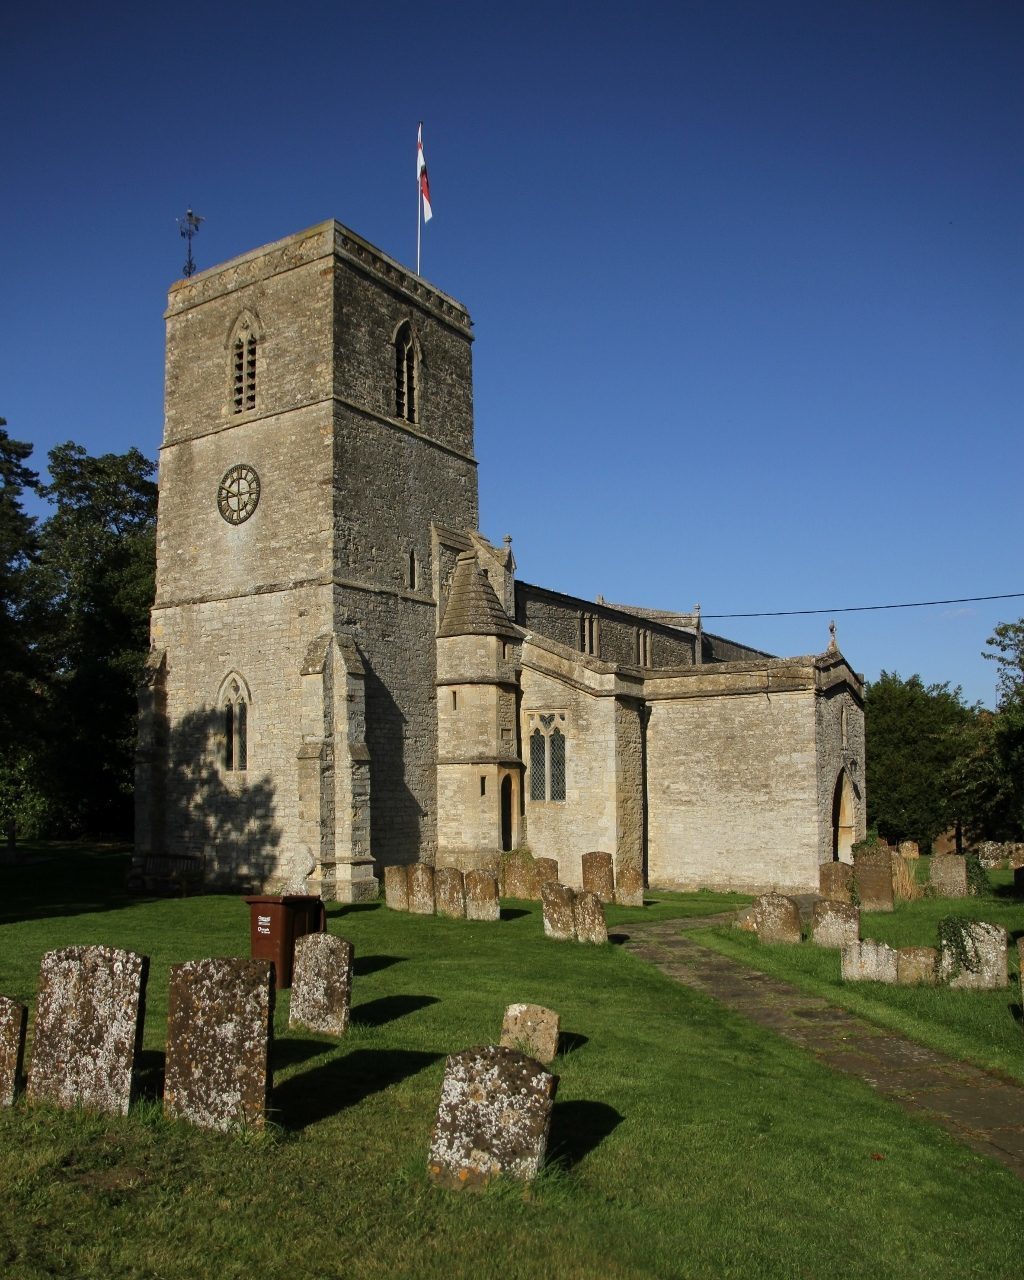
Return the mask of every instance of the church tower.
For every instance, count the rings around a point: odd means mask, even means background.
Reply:
[[[436,617],[431,524],[475,529],[478,517],[472,414],[471,323],[466,310],[333,220],[175,284],[167,306],[165,426],[160,459],[157,589],[151,628],[152,651],[142,701],[137,789],[138,852],[203,853],[209,882],[265,886],[288,878],[287,867],[314,864],[311,887],[349,902],[376,895],[375,866],[433,856],[436,846]]]

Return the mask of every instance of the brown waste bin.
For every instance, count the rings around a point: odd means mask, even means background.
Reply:
[[[326,931],[326,913],[324,903],[317,895],[261,895],[247,897],[243,900],[250,906],[250,947],[252,959],[269,959],[274,964],[275,986],[278,990],[291,986],[294,948],[295,940],[308,933]]]

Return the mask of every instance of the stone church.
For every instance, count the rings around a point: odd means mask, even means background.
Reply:
[[[347,903],[373,898],[383,866],[420,860],[469,868],[520,846],[558,861],[562,881],[579,884],[584,852],[609,850],[620,875],[661,888],[817,889],[819,863],[849,854],[865,827],[863,687],[834,642],[819,655],[780,659],[709,633],[694,614],[583,600],[519,580],[509,541],[496,546],[479,534],[469,315],[465,308],[333,220],[173,284],[166,313],[166,413],[159,469],[158,564],[148,669],[141,691],[137,778],[137,854],[201,855],[210,884],[274,888],[298,865],[314,890]]]

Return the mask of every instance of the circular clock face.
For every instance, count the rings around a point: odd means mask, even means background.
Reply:
[[[233,525],[241,524],[255,512],[260,496],[260,480],[255,470],[248,465],[240,464],[230,468],[221,479],[218,490],[218,505],[220,513],[227,522]]]

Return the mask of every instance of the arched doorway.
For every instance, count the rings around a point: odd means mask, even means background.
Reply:
[[[853,787],[846,769],[842,769],[837,779],[834,791],[832,807],[832,860],[853,863],[852,847],[855,841],[855,815]]]
[[[500,791],[501,829],[501,845],[502,851],[510,851],[513,847],[513,786],[511,774],[505,774],[502,779]]]

